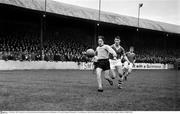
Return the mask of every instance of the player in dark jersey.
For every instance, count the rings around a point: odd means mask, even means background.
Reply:
[[[126,53],[126,56],[129,61],[125,61],[124,64],[124,70],[125,68],[124,72],[125,70],[124,75],[124,79],[127,80],[127,76],[132,72],[132,67],[133,67],[136,60],[134,51],[134,47],[131,46],[129,52]]]
[[[124,48],[120,45],[120,37],[118,36],[117,35],[114,39],[114,43],[115,44],[111,45],[112,49],[116,52],[117,56],[117,60],[115,60],[111,59],[112,58],[110,54],[110,58],[110,66],[113,77],[111,78],[115,78],[116,76],[116,70],[118,75],[119,76],[118,83],[118,88],[120,89],[122,88],[123,74],[124,72],[122,64],[122,58],[125,58],[128,62],[128,59],[126,57]]]

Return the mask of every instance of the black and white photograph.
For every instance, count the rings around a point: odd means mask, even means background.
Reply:
[[[180,0],[0,0],[0,114],[17,113],[134,113],[139,112],[146,113],[148,112],[155,113],[180,113]]]

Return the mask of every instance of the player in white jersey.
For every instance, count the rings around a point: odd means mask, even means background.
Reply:
[[[122,88],[123,74],[124,72],[122,64],[122,58],[125,58],[128,62],[128,59],[126,57],[124,48],[120,45],[120,37],[118,36],[117,35],[114,39],[114,44],[111,46],[114,51],[116,52],[117,56],[117,60],[115,60],[111,59],[112,57],[110,56],[110,63],[111,71],[114,79],[116,76],[116,70],[117,72],[119,77],[118,82],[118,88],[120,89]]]
[[[127,80],[127,76],[132,72],[132,68],[136,60],[135,58],[134,47],[131,46],[129,52],[126,53],[126,57],[127,57],[129,61],[125,61],[124,64],[124,68],[125,70],[124,75],[124,79]]]
[[[104,76],[106,80],[111,84],[109,85],[113,85],[113,82],[109,75],[110,65],[109,60],[109,56],[110,52],[112,54],[114,59],[116,59],[117,54],[116,53],[109,45],[105,45],[104,42],[104,37],[102,36],[98,36],[98,42],[99,46],[96,49],[96,55],[97,61],[95,65],[96,72],[98,85],[98,92],[103,92],[102,82],[101,75],[102,71],[104,71]]]

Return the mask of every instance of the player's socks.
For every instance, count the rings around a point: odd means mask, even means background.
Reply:
[[[124,76],[124,80],[127,81],[127,76]]]
[[[113,81],[109,79],[106,79],[112,87],[113,84]]]
[[[118,84],[118,89],[122,89],[122,84]]]
[[[124,77],[124,75],[119,74],[119,78],[118,83],[121,82],[122,84]]]
[[[124,76],[124,80],[127,81],[127,78],[129,73],[127,72]]]
[[[124,71],[123,74],[124,76],[126,73],[126,71]]]
[[[122,83],[123,85],[122,81],[123,80],[118,80],[118,89],[122,89]]]

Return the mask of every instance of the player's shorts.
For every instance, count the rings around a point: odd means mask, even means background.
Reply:
[[[122,64],[121,59],[117,59],[117,60],[110,59],[109,62],[110,60],[110,68],[113,69],[114,69],[118,66],[122,67]]]
[[[101,68],[103,71],[111,69],[110,68],[110,63],[108,59],[101,59],[97,61],[95,67],[96,68]]]
[[[124,68],[128,69],[128,72],[131,72],[133,67],[133,64],[126,61],[124,63]]]

